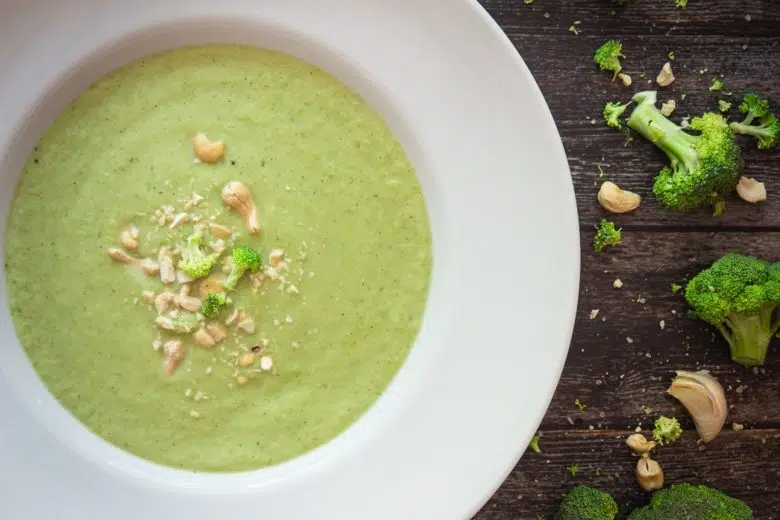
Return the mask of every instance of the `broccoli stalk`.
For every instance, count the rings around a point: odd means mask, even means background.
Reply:
[[[610,494],[584,485],[578,485],[569,491],[563,500],[555,517],[555,520],[614,520],[618,512],[618,505]]]
[[[780,330],[780,316],[775,316],[780,306],[780,263],[771,263],[757,258],[736,254],[727,254],[695,277],[686,286],[685,297],[696,316],[717,328],[729,344],[732,360],[744,366],[758,366],[764,363],[772,337]]]
[[[194,233],[187,238],[187,243],[177,267],[191,277],[196,279],[206,277],[211,272],[219,257],[219,253],[206,254],[200,247],[203,239],[203,230],[199,227]]]
[[[628,520],[670,520],[674,519],[719,520],[753,520],[753,513],[746,504],[738,499],[732,498],[720,491],[703,485],[675,484],[668,488],[655,492],[649,505],[635,510],[629,515]]]
[[[247,271],[255,272],[261,266],[261,258],[255,251],[248,247],[240,246],[232,250],[233,265],[231,271],[222,284],[223,288],[229,292],[235,289],[239,281]]]
[[[744,96],[743,101],[739,106],[739,110],[746,115],[742,122],[732,122],[729,126],[736,133],[753,137],[757,140],[757,148],[763,150],[775,147],[780,136],[780,125],[775,115],[770,112],[767,100],[752,93],[749,93]]]
[[[710,112],[692,120],[690,128],[701,133],[697,135],[690,134],[664,116],[656,106],[657,96],[655,91],[637,93],[633,99],[637,104],[628,120],[628,126],[661,149],[669,158],[670,164],[661,170],[654,183],[653,192],[660,203],[668,209],[678,211],[689,211],[706,204],[715,205],[722,204],[723,196],[734,190],[743,170],[743,162],[740,150],[726,121],[720,114]]]

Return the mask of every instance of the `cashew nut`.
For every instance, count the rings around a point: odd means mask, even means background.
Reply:
[[[253,334],[255,331],[255,325],[254,320],[250,317],[246,317],[237,324],[237,328],[249,334]]]
[[[670,85],[675,79],[671,66],[670,62],[666,62],[663,66],[656,79],[659,86],[665,87]]]
[[[664,115],[668,117],[673,113],[676,108],[676,102],[673,98],[661,104],[660,112]]]
[[[224,239],[229,238],[232,234],[231,229],[226,226],[214,223],[209,223],[210,230],[212,235],[217,238]]]
[[[168,292],[162,292],[155,297],[154,302],[155,309],[157,310],[158,314],[164,313],[169,307],[171,303],[175,300],[176,296],[174,293]]]
[[[138,265],[143,272],[148,276],[155,276],[159,274],[160,270],[159,264],[155,261],[146,257],[145,259],[141,259],[138,263]]]
[[[627,87],[631,86],[632,82],[632,78],[627,74],[623,73],[618,73],[617,78],[621,80],[623,84]]]
[[[664,481],[664,474],[659,464],[648,457],[643,457],[638,460],[635,473],[638,484],[646,491],[654,491],[662,488]]]
[[[739,181],[736,187],[736,190],[739,196],[744,200],[751,203],[755,203],[765,201],[767,197],[767,194],[764,183],[757,181],[753,178],[742,176]]]
[[[162,282],[167,285],[176,281],[176,272],[173,257],[168,248],[163,247],[160,250],[158,257],[160,268],[160,277]]]
[[[200,161],[210,163],[216,163],[222,158],[225,152],[225,144],[221,141],[212,141],[203,133],[199,133],[192,138],[193,146],[193,150],[195,155]]]
[[[251,367],[256,361],[256,355],[250,352],[248,352],[241,355],[238,360],[239,367],[246,368]]]
[[[108,253],[111,258],[121,263],[132,265],[136,263],[137,259],[120,249],[116,248],[109,248]]]
[[[711,441],[719,434],[725,423],[728,410],[724,389],[717,380],[706,371],[691,372],[687,371],[677,371],[677,376],[673,381],[667,392],[681,402],[689,412],[694,421],[701,440],[706,443]]]
[[[277,267],[280,263],[285,255],[285,251],[281,249],[273,249],[269,254],[269,259],[268,263],[270,267]]]
[[[123,248],[129,251],[133,251],[137,249],[138,245],[138,240],[140,236],[140,231],[136,226],[132,225],[127,228],[123,229],[120,233],[119,237],[119,241]]]
[[[197,297],[178,295],[175,300],[177,305],[184,310],[191,312],[196,312],[200,309],[201,305],[201,300]]]
[[[261,224],[258,215],[257,209],[247,186],[237,181],[233,181],[224,186],[221,194],[222,198],[226,205],[240,213],[244,219],[247,229],[250,234],[257,234],[261,228]]]
[[[128,265],[134,265],[139,267],[146,274],[150,276],[156,276],[159,271],[159,267],[157,263],[152,260],[147,258],[143,259],[139,259],[132,256],[120,249],[116,248],[109,248],[108,251],[109,256],[116,261]]]
[[[194,335],[195,342],[201,346],[208,347],[212,347],[217,343],[214,339],[205,328],[200,328]]]
[[[179,340],[170,340],[163,345],[164,361],[164,370],[167,375],[171,375],[178,365],[183,361],[185,353],[185,348],[183,343]]]
[[[600,205],[605,209],[613,213],[624,213],[632,211],[639,207],[641,198],[638,194],[628,191],[622,189],[612,182],[608,181],[602,184],[597,196]]]
[[[633,452],[637,454],[648,454],[656,447],[656,442],[651,440],[646,439],[646,437],[640,433],[636,433],[631,435],[626,439],[626,443]]]
[[[182,224],[186,223],[190,221],[190,216],[186,213],[179,213],[174,217],[169,226],[169,229],[174,229]]]
[[[206,329],[217,344],[227,338],[228,332],[226,328],[221,323],[215,322],[208,322],[206,325]]]

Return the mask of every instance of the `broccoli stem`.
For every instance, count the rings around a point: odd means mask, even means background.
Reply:
[[[725,322],[731,330],[731,335],[724,334],[730,345],[732,360],[744,366],[758,366],[763,365],[767,354],[769,344],[780,323],[772,323],[773,306],[755,315],[730,314]]]
[[[733,131],[740,134],[758,138],[767,138],[773,136],[773,132],[767,126],[759,126],[748,124],[753,119],[751,116],[750,121],[747,119],[742,123],[733,122],[729,125]]]
[[[665,152],[674,167],[681,163],[685,166],[686,171],[691,171],[695,169],[697,164],[697,147],[700,137],[689,134],[662,114],[653,101],[644,101],[639,103],[630,116],[627,125]]]

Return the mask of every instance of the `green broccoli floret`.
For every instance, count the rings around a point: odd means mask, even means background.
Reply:
[[[596,252],[602,252],[606,247],[619,245],[621,241],[621,229],[616,228],[614,223],[606,220],[607,219],[601,219],[599,226],[594,237],[593,247]]]
[[[208,276],[216,263],[219,257],[218,253],[207,254],[200,248],[203,237],[203,229],[199,229],[187,238],[187,243],[177,266],[188,275],[193,278],[202,278]]]
[[[780,263],[772,263],[753,257],[732,253],[724,256],[691,280],[686,287],[685,297],[696,316],[717,328],[729,344],[732,359],[743,366],[758,366],[764,363],[771,337],[780,330],[780,316],[776,316],[780,305]]]
[[[768,100],[760,97],[752,93],[747,93],[738,109],[747,116],[742,122],[732,122],[729,127],[736,133],[753,137],[757,140],[757,149],[769,149],[776,146],[780,132],[780,124],[778,121],[777,116],[770,112]]]
[[[675,0],[675,3],[676,7],[681,8],[686,8],[687,6],[688,0]]]
[[[205,299],[204,298],[201,304],[201,314],[206,318],[212,318],[218,314],[226,304],[226,298],[224,294],[218,293],[209,293]]]
[[[731,109],[732,105],[732,103],[725,100],[719,100],[718,103],[719,110],[723,113],[727,112]]]
[[[631,103],[623,104],[616,102],[608,102],[603,109],[603,116],[605,121],[608,126],[619,130],[623,128],[620,118]]]
[[[584,485],[578,485],[569,491],[563,500],[555,517],[555,520],[614,520],[618,512],[618,505],[610,494]]]
[[[231,271],[221,285],[227,290],[234,290],[242,276],[248,271],[255,272],[261,267],[261,259],[258,253],[246,246],[239,246],[232,250],[233,265]]]
[[[675,484],[668,488],[655,492],[652,497],[650,504],[632,512],[627,520],[753,520],[753,515],[751,510],[744,502],[730,497],[718,490],[703,485]]]
[[[661,416],[654,422],[653,438],[659,445],[663,446],[671,443],[677,440],[682,434],[682,429],[677,419],[673,417],[672,418]]]
[[[622,53],[622,43],[616,40],[608,40],[597,49],[594,54],[594,60],[601,70],[613,71],[615,76],[622,70],[622,66],[620,62],[620,57],[625,57]]]
[[[689,211],[706,204],[714,204],[734,190],[743,170],[743,161],[741,153],[727,122],[720,114],[706,113],[692,120],[688,128],[701,133],[697,135],[688,133],[664,116],[656,106],[657,94],[654,90],[636,94],[633,99],[638,103],[628,120],[628,126],[660,148],[670,158],[670,163],[661,170],[654,183],[653,192],[659,203],[668,209],[678,211]]]

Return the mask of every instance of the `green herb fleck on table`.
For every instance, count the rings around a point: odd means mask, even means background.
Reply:
[[[688,0],[675,0],[675,4],[677,8],[681,8],[683,9],[687,7]]]
[[[583,412],[586,407],[587,409],[587,405],[579,400],[578,398],[574,400],[574,405],[578,408],[580,412]]]
[[[576,477],[576,476],[580,469],[578,465],[578,464],[575,463],[567,467],[568,472],[573,476],[571,477]]]
[[[675,53],[674,51],[670,51],[668,54],[668,58],[670,61],[674,61],[676,58]]]
[[[682,288],[682,286],[676,283],[672,283],[671,285],[671,289],[673,294],[677,294]]]
[[[539,444],[541,437],[539,434],[535,434],[537,435],[534,435],[529,444],[529,446],[535,453],[540,454],[542,453],[541,449],[539,445]]]
[[[723,80],[720,78],[713,78],[711,86],[709,87],[709,91],[720,91],[723,89],[724,85]]]

